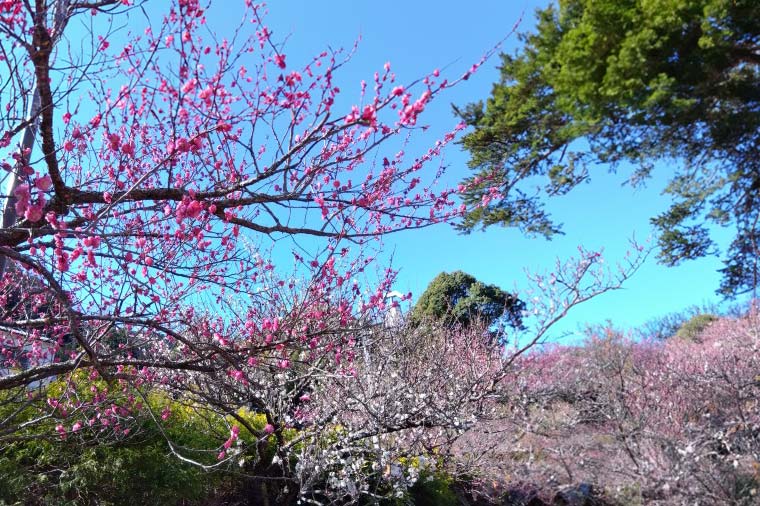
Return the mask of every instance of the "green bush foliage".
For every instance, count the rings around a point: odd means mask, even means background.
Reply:
[[[9,446],[0,458],[0,504],[58,505],[69,504],[127,505],[132,504],[176,504],[203,498],[217,480],[211,479],[200,468],[184,463],[170,455],[166,442],[156,429],[146,428],[139,437],[114,444],[99,444],[95,441],[84,443],[72,440],[62,442],[37,439],[16,442]]]
[[[36,505],[87,504],[112,505],[145,504],[173,504],[200,499],[205,495],[210,481],[201,470],[171,457],[164,442],[158,434],[152,433],[142,440],[121,444],[84,447],[77,443],[55,444],[45,441],[22,442],[14,444],[0,459],[0,472],[4,476],[0,491],[0,504],[32,504]]]
[[[442,272],[433,279],[420,297],[411,314],[412,320],[418,323],[428,318],[440,321],[446,325],[459,325],[466,327],[479,323],[484,323],[488,326],[504,323],[515,329],[522,328],[522,313],[525,308],[525,303],[515,295],[506,292],[495,285],[486,285],[471,275],[461,271],[456,271],[451,273]]]
[[[717,315],[709,314],[698,314],[683,323],[676,333],[675,337],[682,340],[700,342],[700,334],[712,323],[718,319]]]
[[[420,478],[410,490],[409,495],[411,502],[414,506],[455,506],[460,503],[453,488],[454,484],[452,476],[440,471],[433,474],[427,475],[423,474]]]
[[[220,446],[229,436],[229,427],[235,419],[207,411],[203,406],[191,406],[169,398],[162,393],[154,392],[146,397],[153,413],[168,413],[160,427],[150,416],[137,419],[131,424],[129,433],[119,438],[83,428],[78,433],[69,433],[66,438],[50,437],[50,428],[60,421],[69,425],[74,421],[51,418],[49,423],[35,425],[35,429],[4,445],[0,457],[0,505],[75,505],[86,504],[109,505],[158,504],[205,504],[209,497],[232,493],[245,481],[229,465],[245,466],[249,461],[270,460],[274,453],[271,440],[257,446],[255,436],[241,427],[237,449],[240,453],[233,463],[206,471],[203,467],[184,462],[172,453],[168,440],[185,455],[206,466],[218,464],[217,456]],[[242,409],[236,413],[255,430],[261,430],[266,422],[264,416]],[[54,381],[46,390],[44,397],[56,393],[62,386]],[[262,450],[272,454],[257,458],[256,452]],[[27,418],[35,416],[35,409],[29,407]],[[11,409],[14,404],[10,403],[3,409]]]

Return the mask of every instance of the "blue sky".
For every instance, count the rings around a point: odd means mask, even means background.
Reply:
[[[548,2],[527,1],[473,0],[465,4],[452,2],[332,0],[326,3],[303,0],[280,0],[269,3],[268,23],[277,38],[288,36],[285,51],[291,59],[305,58],[327,47],[351,47],[358,36],[362,37],[355,57],[339,78],[346,91],[390,61],[402,81],[409,81],[439,66],[457,76],[519,23],[519,31],[529,30],[533,24],[533,11]],[[393,252],[394,267],[401,269],[396,288],[418,296],[436,274],[442,271],[465,270],[483,281],[518,290],[525,285],[525,270],[544,271],[552,268],[555,258],[571,257],[579,244],[592,249],[604,248],[605,257],[610,264],[624,256],[630,236],[644,242],[651,234],[649,218],[666,209],[669,200],[660,194],[673,168],[663,162],[646,188],[635,190],[622,186],[622,174],[611,174],[605,166],[592,171],[593,181],[567,196],[550,202],[548,209],[564,226],[565,235],[550,241],[526,238],[516,230],[497,227],[463,236],[444,226],[395,235],[384,240],[388,252]],[[555,332],[574,332],[586,322],[602,322],[608,319],[620,327],[636,326],[659,315],[719,299],[713,295],[719,281],[720,260],[712,258],[689,262],[673,269],[659,266],[653,256],[621,291],[606,294],[574,310]],[[498,78],[495,58],[470,80],[457,87],[427,110],[423,122],[430,125],[434,136],[455,124],[449,104],[462,104],[487,97],[492,83]],[[458,178],[466,172],[467,155],[456,145],[446,153],[450,177]],[[510,52],[520,43],[514,35],[503,46]],[[730,230],[718,232],[724,246],[730,235]]]
[[[387,0],[381,3],[356,0],[272,0],[265,20],[277,41],[284,41],[289,66],[296,69],[326,48],[351,48],[361,36],[357,52],[336,78],[348,101],[359,97],[359,82],[364,79],[370,82],[375,71],[380,71],[389,60],[401,83],[408,83],[438,67],[446,77],[458,77],[518,24],[518,31],[531,30],[534,8],[545,5],[545,1],[472,0],[468,3]],[[669,201],[660,194],[673,168],[662,163],[646,189],[622,188],[623,175],[610,174],[605,166],[592,171],[593,181],[563,197],[549,202],[548,211],[563,224],[566,234],[551,241],[525,237],[515,230],[496,227],[462,236],[446,225],[391,235],[385,239],[385,261],[393,256],[393,267],[400,271],[395,289],[419,296],[433,277],[442,271],[464,270],[482,280],[519,293],[525,287],[526,271],[541,272],[552,269],[556,258],[573,257],[579,244],[593,250],[602,248],[610,265],[623,258],[632,235],[644,242],[651,233],[649,218],[666,209]],[[619,327],[632,327],[660,315],[716,300],[714,293],[719,281],[720,260],[711,258],[690,262],[676,268],[658,266],[653,257],[619,292],[608,293],[576,309],[556,329],[555,335],[575,331],[587,322],[602,322],[609,319]],[[461,105],[488,97],[492,82],[498,79],[498,57],[488,61],[474,77],[452,89],[431,104],[420,121],[431,126],[427,134],[416,136],[411,150],[423,151],[457,123],[449,104]],[[467,153],[452,145],[445,154],[448,182],[453,184],[466,174]],[[239,19],[225,19],[224,3],[243,0],[218,0],[209,13],[216,26],[233,28]],[[519,42],[514,34],[504,45],[504,51],[513,51]],[[730,236],[730,231],[720,231],[723,246]],[[219,38],[233,35],[219,32]]]

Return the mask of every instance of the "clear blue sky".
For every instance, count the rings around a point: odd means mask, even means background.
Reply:
[[[449,67],[456,77],[522,19],[518,29],[524,32],[532,27],[534,9],[547,3],[543,1],[474,0],[467,2],[329,0],[325,3],[306,0],[280,0],[269,3],[268,23],[276,38],[288,36],[286,51],[290,58],[305,58],[325,47],[350,47],[361,36],[358,52],[340,78],[343,89],[349,89],[390,61],[403,82],[436,68]],[[570,257],[580,243],[589,248],[604,248],[608,262],[622,258],[631,235],[643,241],[652,233],[648,219],[666,208],[669,201],[660,194],[672,169],[664,163],[646,189],[621,188],[622,175],[609,174],[606,167],[597,167],[591,184],[582,186],[568,196],[551,202],[548,209],[564,226],[565,235],[550,241],[526,238],[513,229],[495,228],[463,236],[444,226],[396,235],[385,240],[386,247],[393,252],[394,266],[401,270],[396,289],[419,296],[433,277],[441,271],[465,270],[482,280],[509,289],[524,287],[525,269],[542,272],[553,267],[554,259]],[[664,268],[651,259],[621,291],[610,293],[575,309],[557,331],[574,331],[585,322],[602,322],[608,318],[621,327],[638,325],[654,317],[692,305],[719,300],[713,295],[720,278],[716,270],[722,266],[716,257],[687,263],[677,268]],[[449,103],[463,104],[486,97],[498,74],[494,58],[477,75],[431,106],[423,120],[434,132],[443,132],[454,124]],[[446,155],[451,177],[459,178],[466,170],[467,155],[456,145]],[[513,35],[506,43],[505,51],[512,51],[519,42]],[[722,232],[723,245],[731,231]]]
[[[359,82],[364,79],[370,82],[375,71],[380,71],[388,60],[402,83],[407,83],[439,67],[447,77],[458,77],[487,50],[507,35],[520,19],[519,31],[532,29],[534,8],[547,4],[546,0],[472,0],[466,3],[416,0],[373,2],[357,0],[272,0],[265,20],[277,40],[284,40],[289,66],[296,69],[326,48],[350,48],[362,37],[352,62],[340,71],[336,82],[351,99],[359,96]],[[650,234],[649,218],[666,209],[668,201],[660,193],[671,170],[663,164],[647,188],[635,191],[621,187],[622,175],[609,174],[605,166],[593,171],[593,182],[549,203],[550,213],[563,224],[566,234],[551,241],[526,238],[514,229],[494,228],[464,236],[445,225],[393,235],[385,238],[386,260],[393,254],[393,267],[401,271],[395,288],[402,292],[411,291],[416,298],[439,271],[464,270],[483,281],[520,292],[526,281],[525,270],[544,271],[552,269],[555,259],[573,256],[579,244],[591,249],[604,248],[606,261],[613,263],[624,256],[631,235],[643,242]],[[677,268],[664,268],[651,259],[621,291],[604,295],[574,310],[555,332],[574,332],[586,322],[602,322],[608,319],[621,328],[638,325],[657,316],[716,299],[713,293],[719,282],[720,261],[714,257],[687,263]],[[432,141],[457,124],[449,104],[462,105],[488,96],[492,84],[498,77],[498,58],[492,59],[472,78],[431,103],[420,122],[431,126],[428,135],[418,136],[410,150],[426,150]],[[451,146],[445,156],[450,184],[456,182],[466,173],[467,155],[457,146]],[[228,21],[224,4],[243,0],[217,0],[209,13],[214,26],[234,28],[239,10]],[[511,52],[520,42],[512,35],[503,48]],[[731,231],[723,231],[724,245]],[[161,7],[161,3],[150,3],[151,9]],[[233,35],[218,32],[219,38]]]

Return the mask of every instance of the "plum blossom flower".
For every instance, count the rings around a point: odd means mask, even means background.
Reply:
[[[36,188],[42,191],[46,191],[50,189],[52,185],[52,180],[50,175],[46,173],[46,175],[39,178],[35,182]]]

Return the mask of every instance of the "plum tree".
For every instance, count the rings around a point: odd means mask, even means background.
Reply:
[[[0,446],[31,437],[121,441],[146,419],[156,424],[176,458],[210,470],[234,464],[272,485],[272,501],[304,496],[318,501],[396,491],[377,475],[360,477],[381,458],[396,466],[395,444],[405,431],[445,429],[488,395],[511,362],[497,349],[485,349],[489,375],[480,375],[467,393],[440,368],[432,368],[425,392],[382,379],[387,369],[407,367],[411,362],[365,362],[356,345],[366,341],[394,277],[391,270],[366,287],[357,281],[372,263],[376,241],[384,235],[449,221],[460,214],[453,189],[436,186],[444,167],[439,156],[463,126],[459,124],[415,158],[405,157],[403,149],[430,101],[458,81],[444,79],[437,70],[404,85],[386,63],[352,98],[340,90],[336,78],[347,57],[342,51],[322,51],[306,62],[295,62],[263,21],[263,8],[248,1],[226,6],[225,17],[241,19],[228,38],[217,38],[211,13],[218,6],[193,0],[151,3],[126,0],[13,0],[0,2],[0,61],[4,73],[0,119],[0,164],[6,172],[6,200],[0,237],[2,311],[0,318]],[[190,448],[173,440],[163,428],[174,408],[155,409],[150,397],[158,392],[211,421],[216,448]],[[547,328],[570,307],[621,282],[618,277],[606,283],[589,271],[597,256],[583,254],[567,283],[569,300],[549,310],[519,355],[544,336]],[[421,409],[420,395],[437,390],[443,411]],[[482,61],[459,77],[465,80]]]

